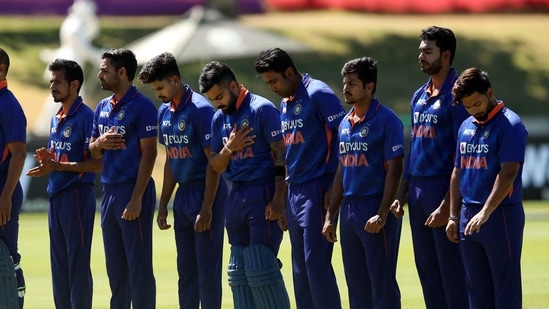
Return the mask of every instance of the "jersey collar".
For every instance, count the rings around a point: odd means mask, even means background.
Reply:
[[[78,96],[71,106],[68,113],[66,115],[63,111],[63,110],[62,106],[59,110],[56,115],[56,118],[60,120],[66,117],[74,115],[83,103],[83,100],[81,96]]]
[[[185,84],[185,91],[182,95],[181,97],[172,99],[170,111],[174,112],[177,110],[182,110],[187,103],[188,103],[192,96],[193,92],[190,86]],[[183,102],[183,104],[179,103]]]
[[[247,97],[249,92],[245,87],[244,85],[240,85],[240,93],[237,99],[236,106],[236,110],[238,110]]]
[[[0,82],[0,90],[6,88],[7,88],[8,84],[6,79],[2,80]]]
[[[475,119],[473,121],[477,126],[486,124],[488,122],[492,120],[504,107],[504,102],[502,101],[498,101],[498,103],[489,113],[487,119],[483,121],[479,121]]]
[[[113,94],[110,100],[109,101],[113,106],[114,107],[121,105],[120,106],[134,98],[138,93],[137,88],[133,85],[123,97],[118,101],[117,102]]]
[[[306,91],[307,88],[312,80],[312,79],[308,73],[304,73],[302,79],[301,83],[296,90],[296,93],[288,98],[283,98],[283,102],[285,102],[285,103],[294,101],[296,97],[298,97],[301,93]]]
[[[373,118],[379,109],[381,105],[377,98],[374,98],[368,109],[368,110],[365,115],[356,122],[352,119],[355,114],[355,108],[353,107],[349,113],[349,117],[348,118],[353,127],[356,123],[360,123],[367,119],[369,119]]]
[[[454,84],[457,79],[457,71],[453,68],[451,68],[449,73],[444,82],[440,91],[438,95],[440,95],[444,93],[451,92],[451,90]],[[427,83],[426,86],[425,91],[429,96],[430,98],[431,94],[432,76]]]

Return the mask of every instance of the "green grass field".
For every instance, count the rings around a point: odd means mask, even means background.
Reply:
[[[527,202],[525,206],[527,215],[522,261],[523,281],[523,308],[549,308],[549,272],[547,268],[549,264],[547,249],[549,242],[549,202]],[[47,222],[47,215],[43,213],[22,213],[20,220],[20,249],[27,287],[25,302],[27,309],[53,308],[51,284]],[[157,309],[177,308],[177,275],[175,261],[175,248],[173,230],[164,231],[154,228],[154,260],[157,289]],[[403,226],[397,274],[402,296],[402,307],[407,309],[424,308],[421,290],[414,264],[410,232],[406,215]],[[92,269],[94,277],[94,308],[109,308],[110,291],[106,274],[99,218],[97,216],[92,251]],[[286,233],[279,256],[284,264],[282,271],[289,293],[291,293],[292,307],[295,307],[291,277],[290,244]],[[339,285],[344,309],[348,307],[347,289],[345,284],[339,244],[336,244],[333,258],[333,262]],[[228,260],[229,248],[227,244],[224,251],[223,274],[223,308],[232,308],[232,297],[225,273]]]

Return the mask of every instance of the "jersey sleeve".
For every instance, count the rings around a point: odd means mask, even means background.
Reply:
[[[212,119],[211,124],[211,132],[210,151],[214,153],[219,153],[222,149],[224,145],[223,142],[222,137],[219,130],[221,130],[223,124],[220,117],[219,118],[219,113],[215,113]]]
[[[274,105],[270,104],[264,104],[259,108],[258,114],[260,118],[260,122],[263,130],[262,134],[263,133],[267,141],[270,143],[281,140],[282,138],[281,122],[280,113],[278,109]]]
[[[320,90],[313,93],[311,97],[312,101],[315,105],[318,111],[323,122],[327,125],[328,129],[332,129],[338,127],[341,121],[346,114],[343,108],[339,99],[333,92],[323,91]]]
[[[14,99],[9,102],[5,110],[10,112],[1,114],[5,116],[0,119],[2,130],[5,136],[5,140],[6,144],[16,141],[26,143],[26,132],[27,120],[22,108],[18,102]],[[2,102],[3,105],[7,103]]]
[[[509,122],[505,123],[504,129],[499,136],[499,151],[498,155],[500,159],[500,163],[513,162],[524,162],[526,145],[526,141],[528,133],[525,126],[519,118],[516,116],[509,119]]]
[[[466,119],[470,116],[469,114],[461,103],[456,103],[458,104],[454,104],[449,107],[450,112],[452,121],[452,125],[454,136],[454,140],[457,140],[458,132],[462,123]]]
[[[81,133],[82,135],[81,137],[84,142],[83,149],[84,151],[88,152],[89,150],[90,136],[90,132],[92,132],[93,125],[94,119],[94,113],[91,109],[87,108],[85,110],[84,116],[82,120],[83,121]]]
[[[138,118],[137,129],[137,135],[139,139],[151,137],[157,137],[158,133],[157,111],[153,103],[147,99],[142,102],[141,107],[141,112]]]
[[[98,120],[100,119],[99,117],[102,107],[102,101],[100,101],[96,108],[94,112],[92,128],[91,133],[91,137],[94,138],[98,138],[101,134],[100,130],[99,129],[99,125]]]
[[[197,132],[200,141],[203,149],[210,146],[212,134],[212,125],[211,127],[214,112],[212,108],[208,106],[209,107],[202,107],[197,110],[197,116],[194,120],[196,124]]]
[[[166,146],[164,139],[162,136],[161,125],[162,127],[162,120],[164,117],[164,115],[169,109],[166,104],[161,104],[158,110],[157,116],[158,132],[158,143],[164,146]]]
[[[383,142],[384,146],[384,155],[385,161],[388,161],[398,157],[404,156],[404,130],[403,123],[397,115],[390,111],[389,110],[389,115],[386,119],[384,130],[384,138]]]

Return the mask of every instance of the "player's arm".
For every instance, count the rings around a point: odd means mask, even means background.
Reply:
[[[449,215],[450,193],[448,189],[440,204],[429,216],[426,220],[424,224],[426,226],[433,228],[441,227],[446,225]]]
[[[205,191],[200,212],[197,217],[195,223],[195,230],[198,232],[203,232],[209,230],[211,226],[211,221],[213,213],[212,210],[220,180],[220,174],[214,170],[210,164],[208,164],[206,169],[205,184]],[[203,149],[206,157],[210,157],[210,148],[209,146]]]
[[[52,172],[73,172],[78,173],[97,172],[101,170],[102,166],[102,160],[91,157],[87,151],[88,157],[82,161],[74,162],[64,162],[56,161],[52,148],[49,152],[43,147],[36,150],[35,153],[34,158],[38,161],[39,165],[29,169],[26,173],[27,176],[38,177],[46,175]]]
[[[474,232],[480,232],[480,226],[487,221],[492,213],[509,193],[512,191],[513,183],[519,171],[521,163],[519,162],[507,162],[500,165],[500,171],[497,175],[491,191],[483,207],[468,223],[464,231],[464,235],[470,235]]]
[[[390,211],[398,218],[399,218],[403,217],[404,213],[404,207],[406,203],[408,193],[409,183],[409,179],[406,177],[402,177],[396,196],[390,207]]]
[[[461,172],[459,168],[454,168],[451,176],[450,183],[450,187],[449,192],[450,196],[449,217],[446,228],[446,232],[447,236],[450,241],[455,243],[459,242],[459,217],[461,209],[462,203],[462,197],[460,191],[460,186]]]
[[[82,161],[76,162],[61,162],[55,161],[55,171],[74,172],[80,173],[91,172],[97,172],[101,171],[102,167],[102,159],[98,159],[90,157]]]
[[[4,225],[11,219],[12,197],[14,191],[19,181],[26,157],[26,147],[25,143],[18,141],[14,141],[7,144],[8,149],[11,154],[11,158],[7,172],[6,179],[0,195],[0,225]]]
[[[338,214],[341,204],[343,197],[343,184],[342,167],[340,162],[339,164],[336,173],[332,182],[331,189],[330,200],[326,215],[322,232],[325,237],[328,241],[333,243],[337,241],[336,228],[336,218]]]
[[[161,230],[166,230],[172,226],[167,223],[168,209],[168,204],[176,185],[176,182],[173,176],[168,156],[166,154],[166,158],[163,171],[163,181],[160,199],[159,202],[159,208],[157,216],[157,224]]]
[[[275,178],[275,190],[273,199],[267,206],[265,210],[265,218],[268,220],[277,220],[284,216],[286,207],[286,199],[287,185],[285,181],[286,174],[285,163],[285,146],[283,141],[282,139],[272,142],[270,144],[271,149],[275,157],[275,164],[274,168]]]
[[[134,188],[130,199],[122,215],[122,218],[128,220],[134,220],[139,216],[141,209],[141,201],[150,179],[157,154],[157,136],[142,138],[140,140],[141,158],[139,163],[138,172]]]
[[[387,169],[384,186],[383,195],[377,214],[368,220],[364,228],[367,232],[374,233],[378,233],[382,229],[386,222],[387,217],[398,190],[403,171],[403,157],[398,157],[393,159],[386,161]]]

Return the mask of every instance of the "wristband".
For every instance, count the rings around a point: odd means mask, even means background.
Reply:
[[[457,216],[449,216],[448,220],[451,221],[457,222],[459,221],[459,217]]]
[[[226,148],[232,155],[233,151],[233,149],[232,151],[225,143],[224,148]]]

